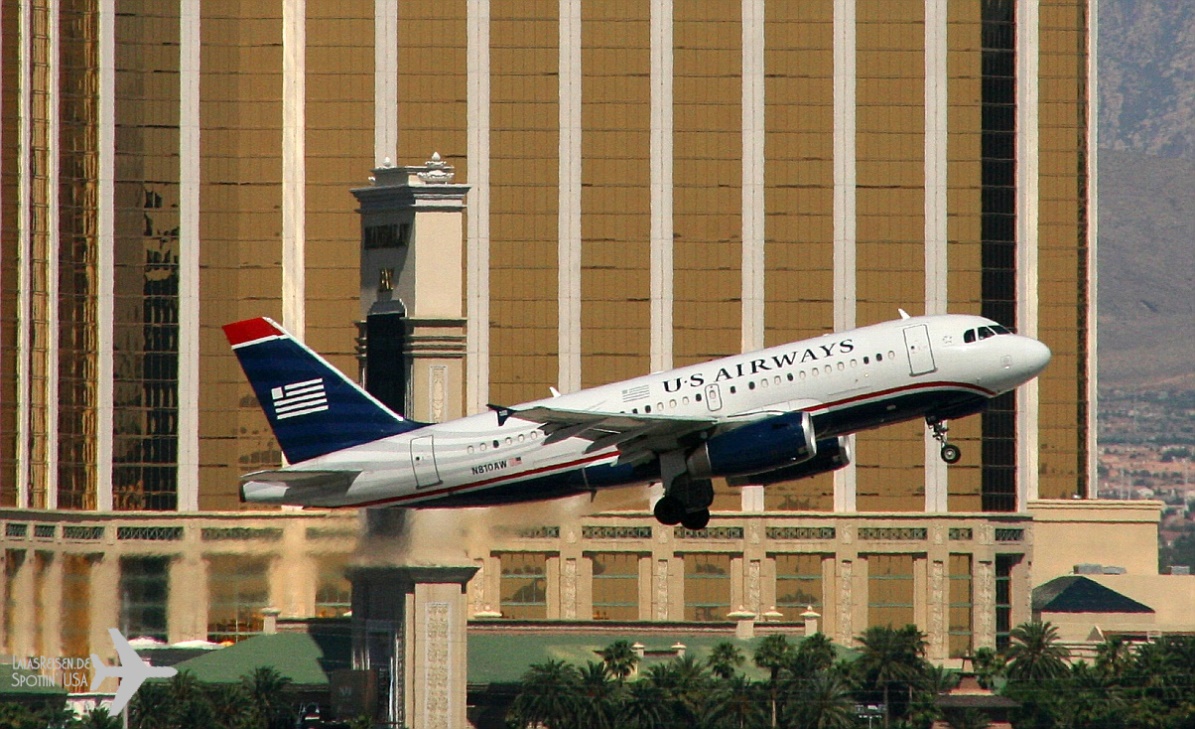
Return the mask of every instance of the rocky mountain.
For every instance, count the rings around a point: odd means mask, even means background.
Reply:
[[[1099,278],[1098,307],[1100,384],[1102,389],[1195,389],[1195,49],[1195,4],[1170,0],[1101,0],[1099,38]]]
[[[1158,157],[1195,159],[1195,3],[1172,0],[1100,0],[1098,50],[1099,94],[1099,129],[1101,146],[1118,150],[1134,151]]]
[[[1098,339],[1101,388],[1134,389],[1195,389],[1195,204],[1195,160],[1154,158],[1137,152],[1100,150],[1100,193],[1098,261]]]

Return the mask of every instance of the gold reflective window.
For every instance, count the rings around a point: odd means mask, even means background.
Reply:
[[[592,591],[593,619],[598,620],[637,620],[639,616],[639,567],[640,555],[633,553],[593,553],[588,555],[592,562]]]
[[[540,553],[502,553],[496,555],[500,562],[500,604],[503,617],[517,619],[545,619],[547,614],[546,567],[547,555]]]
[[[730,568],[731,556],[726,554],[697,554],[683,554],[685,570],[684,586],[685,604],[685,620],[699,622],[716,622],[725,621],[730,610]]]

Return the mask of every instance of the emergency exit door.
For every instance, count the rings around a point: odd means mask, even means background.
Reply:
[[[928,329],[926,325],[915,325],[903,329],[904,338],[910,367],[910,375],[916,376],[936,371],[936,366],[930,344]]]

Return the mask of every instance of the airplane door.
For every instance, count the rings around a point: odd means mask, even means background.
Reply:
[[[410,444],[410,453],[412,465],[415,475],[417,489],[427,488],[441,483],[435,458],[433,436],[429,435],[413,438]]]
[[[710,384],[705,386],[705,398],[709,411],[719,411],[722,407],[722,401],[720,391],[720,386],[717,384]]]
[[[917,325],[904,328],[903,332],[910,366],[910,374],[915,376],[932,372],[936,370],[936,366],[930,344],[928,330],[926,325]]]

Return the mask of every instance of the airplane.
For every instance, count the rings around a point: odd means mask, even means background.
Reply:
[[[159,667],[150,665],[141,659],[121,633],[116,628],[109,628],[108,631],[121,662],[119,666],[105,664],[96,654],[91,654],[91,664],[95,672],[90,689],[94,694],[106,678],[113,677],[120,679],[119,687],[112,702],[109,713],[114,715],[122,711],[134,694],[145,680],[152,677],[161,678],[168,678],[177,674],[177,669],[170,667]]]
[[[1038,376],[1052,357],[1048,346],[983,317],[967,315],[910,316],[902,310],[900,319],[639,377],[510,407],[491,405],[489,411],[441,423],[418,423],[395,413],[267,317],[226,324],[225,332],[290,466],[243,475],[240,488],[242,502],[325,507],[468,507],[557,498],[611,487],[660,482],[665,492],[653,508],[660,523],[701,530],[709,523],[713,478],[725,477],[733,484],[768,484],[836,470],[851,463],[851,433],[923,417],[948,464],[960,460],[961,450],[947,440],[948,420],[982,412],[992,399]]]

